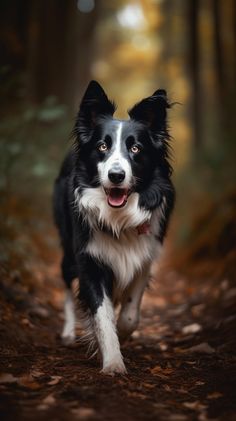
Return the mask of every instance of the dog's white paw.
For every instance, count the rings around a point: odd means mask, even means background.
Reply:
[[[114,376],[115,374],[119,374],[123,375],[127,374],[127,371],[125,366],[123,360],[118,360],[120,361],[114,361],[105,365],[104,366],[100,373],[102,373],[106,375]]]
[[[73,345],[75,342],[75,334],[73,333],[62,332],[61,336],[61,340],[63,344],[63,345],[68,346]]]

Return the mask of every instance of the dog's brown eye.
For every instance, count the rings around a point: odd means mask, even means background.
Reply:
[[[105,142],[103,143],[98,146],[98,150],[102,152],[103,152],[107,151],[108,147],[106,143]]]
[[[130,149],[131,152],[135,154],[139,153],[140,151],[140,149],[138,145],[133,145]]]

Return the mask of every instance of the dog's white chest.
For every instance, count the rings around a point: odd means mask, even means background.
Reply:
[[[99,231],[94,232],[93,237],[89,242],[87,248],[87,252],[105,264],[106,264],[112,269],[116,279],[115,279],[118,284],[118,288],[124,289],[133,279],[136,273],[142,269],[145,263],[152,260],[156,254],[158,243],[153,235],[138,235],[137,230],[133,229],[122,233],[119,238],[115,238],[106,233]]]
[[[160,223],[162,212],[161,207],[152,212],[139,208],[139,193],[132,193],[127,204],[124,208],[118,210],[113,210],[104,199],[104,191],[99,187],[85,190],[81,196],[75,190],[75,197],[79,208],[92,229],[92,235],[87,245],[86,250],[89,254],[110,267],[113,271],[118,288],[123,289],[132,281],[137,272],[142,270],[146,262],[151,261],[158,256],[161,246],[157,238],[160,228]],[[143,223],[148,223],[150,227],[150,233],[138,235],[138,229]],[[113,235],[99,229],[98,222],[102,225],[106,226],[112,231]]]

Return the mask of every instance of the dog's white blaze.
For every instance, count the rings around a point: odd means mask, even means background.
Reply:
[[[122,156],[121,149],[122,130],[123,126],[123,122],[118,122],[116,128],[115,136],[114,147],[113,151],[110,157],[105,161],[98,163],[98,171],[101,183],[106,187],[111,187],[112,183],[110,181],[108,177],[108,172],[114,165],[118,164],[125,172],[125,178],[123,182],[119,186],[119,187],[128,189],[131,185],[132,177],[132,173],[130,164],[127,159]]]
[[[102,356],[103,362],[103,371],[111,374],[117,372],[124,373],[126,370],[124,365],[122,356],[120,351],[120,347],[118,337],[116,331],[115,316],[113,306],[111,301],[104,292],[104,298],[101,306],[99,306],[96,313],[94,317],[94,329]]]
[[[121,122],[119,122],[118,125],[116,135],[116,150],[118,153],[119,155],[121,143],[122,127],[123,123]]]
[[[62,339],[68,340],[69,341],[73,341],[75,338],[75,327],[76,323],[75,306],[72,293],[71,291],[67,290],[66,292],[66,296],[64,304],[64,310],[65,320],[62,335],[61,334]]]

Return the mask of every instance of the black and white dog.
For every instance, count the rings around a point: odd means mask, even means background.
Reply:
[[[173,186],[170,179],[172,170],[168,160],[168,136],[166,116],[169,105],[165,90],[158,90],[152,95],[134,106],[129,112],[130,119],[125,121],[112,118],[116,106],[109,100],[101,86],[97,82],[91,81],[82,100],[73,133],[75,142],[63,165],[55,184],[54,200],[55,218],[61,237],[64,254],[62,265],[62,272],[67,288],[65,304],[65,322],[62,337],[67,343],[75,340],[75,307],[70,287],[74,278],[79,277],[79,291],[78,295],[79,307],[86,321],[86,327],[97,343],[102,357],[102,372],[108,374],[125,373],[126,369],[122,358],[118,336],[123,339],[129,336],[137,327],[139,319],[139,309],[144,290],[148,282],[151,264],[160,254],[175,195]],[[119,302],[121,307],[117,323],[114,308]]]

